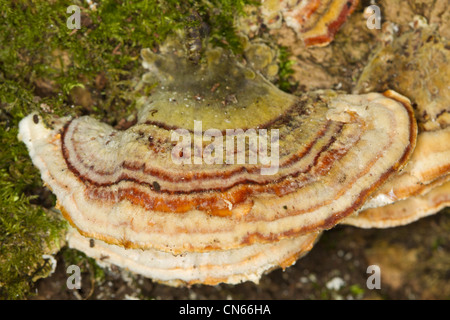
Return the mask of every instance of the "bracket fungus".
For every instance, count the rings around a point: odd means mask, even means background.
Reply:
[[[294,30],[298,38],[302,40],[306,47],[315,46],[326,46],[331,42],[341,26],[353,12],[356,8],[359,2],[358,0],[334,0],[330,1],[316,0],[265,0],[261,2],[260,13],[260,18],[263,22],[263,25],[271,29],[277,29],[281,27],[283,22],[290,28]],[[251,25],[250,30],[255,29],[259,24],[258,22],[246,23]]]
[[[424,216],[433,214],[449,204],[444,195],[448,188],[450,177],[450,92],[449,88],[450,78],[450,53],[447,40],[441,38],[435,26],[428,26],[421,17],[416,17],[414,23],[415,29],[405,33],[380,47],[373,56],[364,70],[355,91],[362,93],[374,90],[381,90],[390,87],[412,99],[419,130],[416,147],[408,163],[403,170],[395,175],[374,194],[364,206],[365,210],[345,220],[344,223],[366,228],[375,227],[390,227],[402,225],[412,222]]]
[[[169,284],[255,281],[266,271],[278,266],[286,267],[311,248],[317,236],[322,230],[331,228],[363,205],[374,190],[405,165],[415,146],[417,130],[413,111],[408,99],[393,91],[355,95],[326,91],[309,92],[297,97],[283,92],[259,75],[220,49],[207,50],[206,63],[195,66],[182,57],[175,49],[159,54],[146,50],[142,51],[143,64],[148,70],[138,88],[153,88],[150,95],[140,99],[136,124],[125,130],[117,130],[88,116],[53,119],[53,128],[48,128],[35,113],[21,120],[19,137],[27,146],[34,165],[39,168],[43,180],[57,196],[59,206],[64,216],[77,231],[70,232],[69,243],[101,260],[102,250],[112,262]],[[96,239],[94,249],[88,246],[89,238]]]
[[[242,248],[229,250],[218,250],[206,252],[190,252],[177,255],[153,249],[142,250],[138,249],[128,249],[115,245],[111,245],[99,240],[91,241],[72,228],[68,235],[68,245],[81,251],[97,260],[99,265],[107,267],[112,264],[172,286],[199,284],[215,285],[221,283],[235,284],[245,281],[251,281],[258,283],[261,276],[272,269],[280,267],[284,269],[292,265],[301,257],[310,251],[318,238],[319,233],[312,233],[302,236],[270,243],[249,245]]]
[[[433,184],[425,193],[411,196],[403,200],[400,200],[384,206],[366,209],[356,216],[351,216],[345,219],[343,223],[362,228],[385,228],[405,225],[413,222],[419,219],[433,214],[450,205],[450,188],[449,175]]]

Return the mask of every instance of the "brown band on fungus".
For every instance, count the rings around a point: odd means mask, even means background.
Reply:
[[[76,158],[78,162],[91,172],[104,176],[113,175],[122,169],[126,169],[129,171],[141,171],[162,181],[166,181],[182,183],[187,183],[193,180],[206,180],[214,178],[220,178],[227,179],[235,175],[243,173],[258,173],[261,169],[260,167],[250,168],[243,166],[231,169],[227,169],[219,174],[212,172],[186,173],[180,172],[180,176],[174,178],[173,173],[148,167],[146,163],[132,165],[129,163],[124,162],[116,166],[115,170],[106,172],[84,164],[82,159],[77,152],[76,153]],[[282,169],[293,165],[311,152],[313,147],[319,139],[323,138],[326,134],[330,135],[328,145],[329,147],[334,141],[334,135],[339,135],[342,125],[335,126],[334,131],[330,131],[330,122],[326,122],[322,130],[319,131],[317,136],[313,139],[299,152],[292,155],[283,161],[278,167]],[[125,173],[121,174],[115,181],[104,183],[100,183],[92,179],[86,175],[82,175],[75,165],[71,163],[66,145],[66,136],[67,130],[72,121],[63,128],[61,136],[61,146],[64,157],[68,166],[80,179],[88,182],[96,186],[111,186],[123,180],[133,181],[140,184],[145,182],[134,179]],[[247,178],[247,181],[237,183],[232,186],[242,183],[251,183],[258,184],[267,183],[267,181],[257,182],[259,181],[249,181]],[[291,173],[291,176],[296,176],[302,171]],[[316,157],[320,156],[320,153],[326,151],[326,148],[323,148]],[[72,141],[75,150],[76,151],[76,147]]]

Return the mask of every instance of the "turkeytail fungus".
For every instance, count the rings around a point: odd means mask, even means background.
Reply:
[[[27,146],[34,165],[39,168],[42,178],[57,197],[59,206],[64,216],[81,235],[73,232],[75,246],[89,251],[88,238],[95,239],[111,257],[112,262],[165,282],[210,283],[255,280],[261,273],[274,267],[291,265],[298,256],[310,249],[318,232],[332,227],[361,207],[371,194],[407,162],[415,146],[417,130],[413,110],[408,99],[393,91],[355,95],[342,94],[331,91],[311,92],[296,96],[285,93],[220,49],[208,50],[205,64],[195,66],[181,56],[175,49],[159,54],[143,49],[143,66],[151,71],[144,75],[139,88],[152,87],[151,95],[140,99],[136,124],[125,130],[117,130],[88,116],[54,119],[53,128],[48,128],[32,114],[21,121],[19,137]]]
[[[403,170],[395,175],[385,184],[367,201],[359,215],[346,219],[344,223],[366,227],[389,227],[410,223],[426,215],[436,213],[448,203],[445,199],[441,201],[444,192],[448,191],[447,182],[450,178],[450,92],[449,88],[450,78],[450,51],[448,47],[448,41],[440,37],[435,26],[430,26],[417,16],[413,24],[415,29],[393,39],[391,43],[383,44],[376,52],[364,70],[355,91],[361,93],[388,88],[393,88],[397,91],[408,96],[413,102],[419,130],[416,147],[411,158]]]
[[[125,249],[119,246],[108,244],[100,240],[95,240],[94,245],[90,245],[90,239],[81,235],[73,228],[69,231],[68,240],[68,246],[77,249],[96,259],[101,266],[107,267],[112,264],[172,286],[189,285],[198,283],[210,285],[221,283],[235,284],[245,281],[251,281],[258,283],[263,274],[275,268],[280,267],[284,269],[295,263],[297,259],[309,252],[318,238],[319,233],[312,233],[302,236],[264,244],[255,244],[236,249],[220,251],[212,251],[200,253],[196,252],[190,252],[177,255],[153,249],[144,250],[138,249]]]
[[[359,0],[334,0],[330,1],[316,0],[267,0],[262,2],[261,7],[261,15],[265,25],[274,29],[280,27],[283,21],[285,22],[288,27],[292,28],[307,47],[314,46],[326,46],[333,40],[335,35],[341,26],[347,19],[348,16],[353,13],[358,4]]]

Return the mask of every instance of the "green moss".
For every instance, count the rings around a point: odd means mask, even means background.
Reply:
[[[96,282],[101,282],[105,280],[105,273],[103,269],[96,263],[94,259],[88,257],[83,253],[77,250],[72,249],[65,247],[62,251],[62,255],[64,259],[66,269],[69,265],[75,265],[79,266],[82,273],[90,273]]]
[[[364,295],[365,291],[359,284],[353,284],[355,285],[351,285],[349,289],[350,292],[353,297],[360,298]]]
[[[279,78],[277,85],[281,90],[292,93],[294,92],[298,86],[298,82],[293,82],[291,78],[294,73],[293,66],[295,63],[295,61],[289,59],[290,53],[286,47],[280,47],[279,50]]]
[[[30,289],[30,285],[35,279],[47,275],[51,268],[47,260],[43,259],[42,255],[59,246],[60,232],[65,226],[64,222],[47,213],[46,209],[30,203],[39,201],[37,194],[42,190],[42,184],[39,178],[39,172],[32,166],[25,148],[17,139],[17,123],[33,104],[31,97],[26,90],[16,87],[9,82],[4,82],[0,89],[0,93],[2,108],[0,112],[0,144],[3,148],[0,154],[0,289],[0,298],[19,299],[24,298]]]

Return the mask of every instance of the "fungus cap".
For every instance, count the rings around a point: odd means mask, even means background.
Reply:
[[[235,249],[258,243],[269,243],[331,228],[360,207],[375,189],[381,185],[408,160],[416,142],[416,122],[408,99],[392,91],[359,95],[339,94],[333,91],[311,92],[298,97],[282,92],[260,76],[219,51],[208,51],[207,64],[195,68],[172,52],[162,55],[143,50],[144,66],[152,71],[144,76],[142,86],[158,83],[151,95],[141,100],[136,124],[126,130],[117,130],[90,117],[53,119],[53,129],[48,128],[32,114],[21,121],[19,137],[27,146],[34,164],[40,169],[42,178],[56,195],[63,215],[84,236],[127,248],[154,249],[166,252],[179,253]],[[212,162],[206,162],[204,153],[197,151],[209,149],[197,134],[214,133],[215,143],[227,129],[233,131],[233,136],[248,138],[243,151],[232,150],[233,161],[227,161],[227,150]],[[183,163],[174,163],[173,151],[178,143],[182,145]],[[262,157],[262,151],[270,151],[276,166],[272,167],[267,155]],[[173,132],[185,133],[183,138],[173,142]],[[257,142],[271,137],[265,150]],[[258,140],[251,141],[252,132],[259,132]],[[246,156],[244,163],[237,163],[239,154]],[[250,163],[250,154],[258,154],[254,163]],[[195,127],[201,121],[202,129]]]

